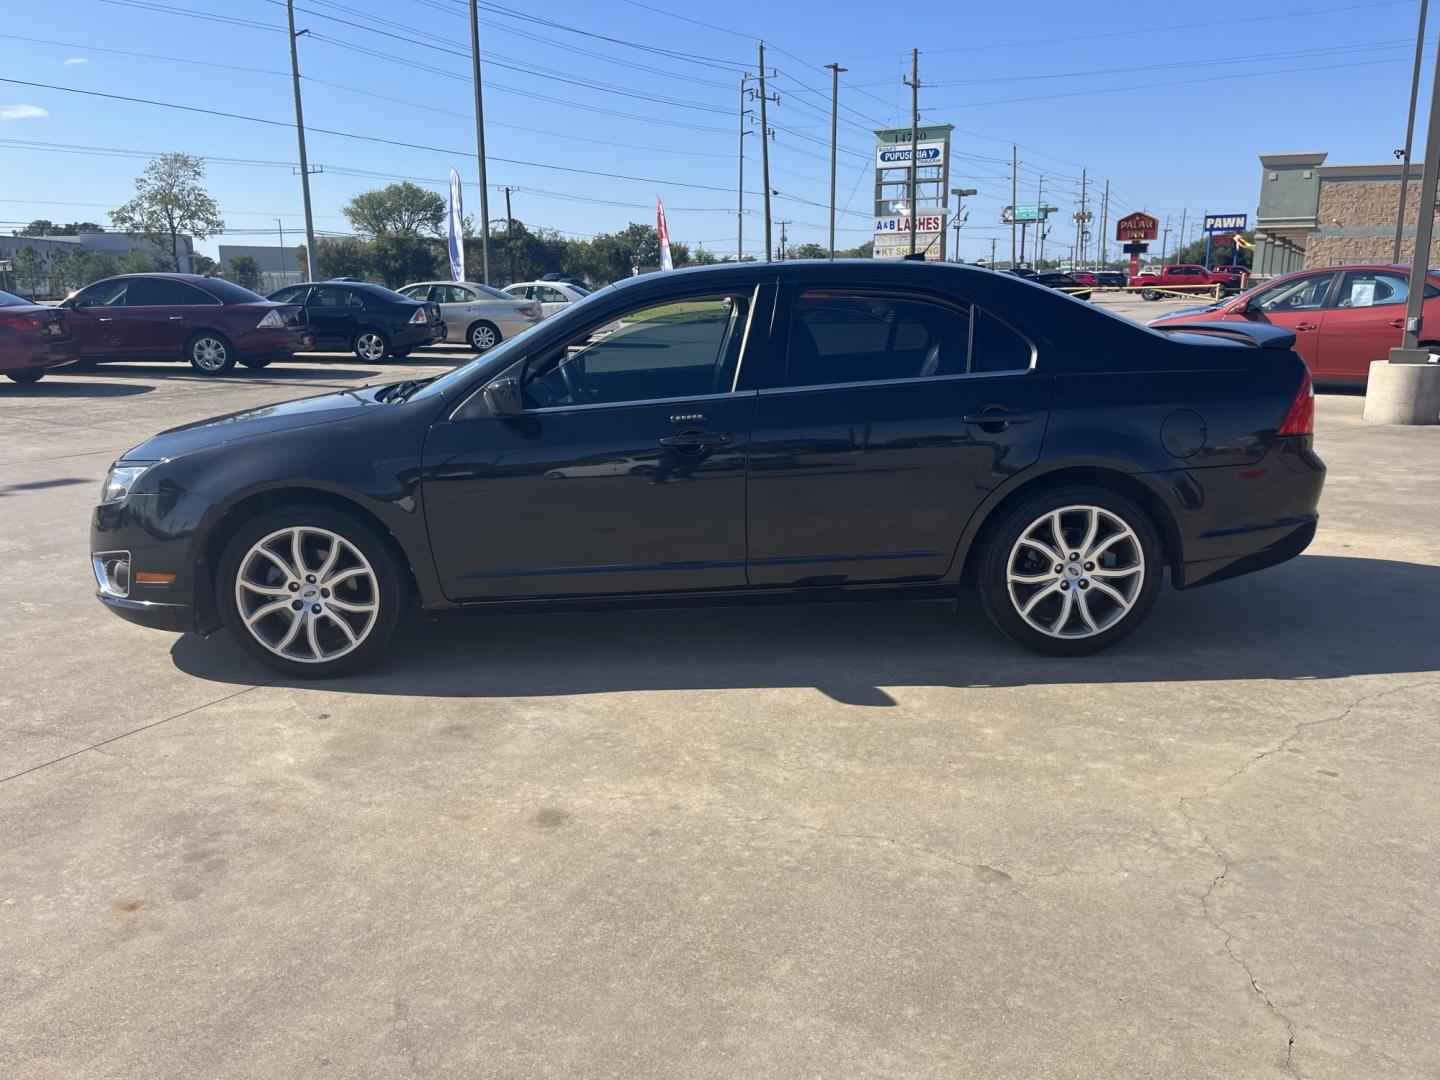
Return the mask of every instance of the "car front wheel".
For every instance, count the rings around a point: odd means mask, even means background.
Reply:
[[[469,329],[467,335],[471,345],[477,352],[484,352],[492,348],[502,340],[501,335],[497,327],[489,322],[481,321],[473,324]]]
[[[225,545],[216,582],[216,601],[224,625],[241,647],[254,658],[285,674],[308,678],[327,677],[372,664],[391,638],[405,602],[407,580],[388,543],[372,527],[345,514],[330,510],[283,507],[262,514],[243,525]]]
[[[43,377],[45,373],[43,369],[17,371],[8,373],[8,378],[17,383],[24,384],[32,384],[37,382]]]
[[[1097,652],[1119,642],[1143,621],[1157,598],[1163,566],[1159,537],[1148,515],[1131,500],[1105,488],[1075,485],[1045,491],[1016,505],[984,537],[974,577],[984,612],[1000,630],[1017,642],[1050,655],[1073,656]]]
[[[383,333],[373,330],[365,330],[357,334],[353,342],[353,351],[358,360],[369,363],[378,363],[384,359],[389,349],[389,341]]]
[[[230,371],[236,363],[235,349],[224,336],[216,333],[204,332],[193,336],[187,345],[186,356],[192,367],[201,374],[216,375]]]

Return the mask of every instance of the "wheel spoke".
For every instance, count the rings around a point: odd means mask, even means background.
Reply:
[[[319,645],[317,634],[317,617],[311,613],[305,613],[305,627],[308,644],[315,660],[320,660],[324,658]]]
[[[1126,529],[1110,535],[1086,552],[1086,557],[1092,561],[1096,561],[1117,542],[1130,538],[1131,534]]]
[[[1088,522],[1085,534],[1077,550],[1082,553],[1088,552],[1094,542],[1099,529],[1100,519],[1099,511],[1092,508],[1086,514]]]
[[[1049,520],[1052,534],[1057,550],[1064,552],[1067,547],[1061,524],[1061,511],[1058,510],[1051,513]]]
[[[1031,574],[1012,573],[1008,575],[1008,579],[1012,584],[1035,585],[1041,585],[1059,580],[1053,572],[1046,572]]]
[[[290,606],[291,601],[287,598],[270,602],[261,606],[244,618],[248,626],[253,626],[266,617]]]
[[[1070,618],[1075,601],[1075,590],[1066,590],[1063,595],[1061,611],[1055,622],[1050,626],[1050,631],[1058,636],[1063,635],[1063,631]]]
[[[242,578],[241,585],[248,591],[262,596],[283,597],[291,597],[293,593],[285,586],[272,586],[258,583]]]
[[[1092,633],[1097,632],[1099,628],[1091,614],[1085,590],[1081,590],[1076,593],[1074,602],[1087,629]]]
[[[283,654],[284,650],[290,646],[297,636],[301,627],[305,620],[303,614],[295,611],[286,633],[282,639],[272,647],[273,651]]]
[[[1065,557],[1049,546],[1028,536],[1021,538],[1019,543],[1041,552],[1049,558],[1052,563],[1063,562]]]
[[[252,554],[264,556],[281,569],[288,580],[298,577],[297,570],[286,562],[278,555],[267,547],[261,546],[253,549]]]
[[[339,537],[333,537],[329,550],[321,566],[315,573],[317,580],[323,582],[327,580],[327,576],[332,570],[340,555],[342,542]]]
[[[1119,591],[1102,581],[1095,581],[1091,583],[1093,589],[1108,596],[1120,607],[1122,611],[1130,609],[1131,602],[1124,597]]]
[[[1040,589],[1029,598],[1021,610],[1021,615],[1027,617],[1044,598],[1058,591],[1060,582],[1056,581],[1048,587]]]
[[[360,614],[368,614],[376,610],[377,604],[373,602],[365,604],[354,604],[340,600],[332,596],[326,603],[337,610],[349,613]]]
[[[303,530],[297,528],[292,531],[291,544],[292,555],[298,576],[302,577],[309,574],[304,560],[303,549]]]
[[[1129,567],[1107,569],[1098,567],[1089,573],[1092,578],[1107,579],[1117,579],[1130,577],[1142,570],[1141,565],[1137,564]]]
[[[333,590],[338,585],[350,579],[368,575],[369,571],[364,567],[354,567],[341,572],[327,580],[322,578],[321,583]]]
[[[358,643],[358,638],[354,631],[347,621],[332,614],[327,613],[324,617],[328,618],[331,622],[340,627],[349,640],[352,645]]]

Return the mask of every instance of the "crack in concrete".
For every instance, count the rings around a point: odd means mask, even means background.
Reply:
[[[848,839],[877,842],[929,856],[954,866],[964,868],[976,874],[996,872],[1010,876],[1004,869],[993,864],[974,863],[959,859],[924,845],[907,842],[883,834],[842,832],[781,817],[767,815],[763,817],[744,819],[753,824],[777,823],[838,839]]]
[[[1211,907],[1211,897],[1230,874],[1233,864],[1229,856],[1213,841],[1191,813],[1188,804],[1206,799],[1232,782],[1260,762],[1282,751],[1306,732],[1317,727],[1342,723],[1360,706],[1396,693],[1440,685],[1440,680],[1423,680],[1359,696],[1335,715],[1297,723],[1292,732],[1274,746],[1253,756],[1219,783],[1208,787],[1196,796],[1181,795],[1177,802],[1177,810],[1189,827],[1200,835],[1202,847],[1221,863],[1222,868],[1200,899],[1202,910],[1207,922],[1224,937],[1223,947],[1229,959],[1243,970],[1252,990],[1285,1025],[1287,1034],[1286,1068],[1293,1076],[1301,1077],[1293,1059],[1296,1037],[1296,1028],[1293,1020],[1276,1005],[1268,993],[1259,983],[1249,964],[1232,949],[1233,935],[1222,923]]]

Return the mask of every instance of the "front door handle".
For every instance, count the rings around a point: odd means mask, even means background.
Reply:
[[[729,445],[732,441],[732,437],[729,433],[710,431],[688,431],[673,435],[661,437],[658,441],[660,446],[670,448],[686,450]]]
[[[1305,323],[1300,323],[1295,326],[1296,331],[1309,331],[1317,329],[1317,324]]]
[[[978,426],[987,431],[1001,431],[1012,424],[1028,423],[1035,419],[1034,414],[1018,410],[1013,410],[1000,406],[988,406],[979,412],[967,414],[962,417],[965,423]]]
[[[98,322],[103,322],[107,323],[113,321],[113,317],[104,317],[102,316],[97,319]]]
[[[173,315],[169,317],[169,321],[183,321],[186,316],[180,315]]]
[[[1398,318],[1390,320],[1389,325],[1392,328],[1399,329],[1403,329],[1405,325],[1405,320],[1402,318]]]

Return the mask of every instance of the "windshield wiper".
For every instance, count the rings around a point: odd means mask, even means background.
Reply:
[[[404,380],[385,387],[378,391],[375,397],[375,401],[388,402],[392,401],[403,402],[418,389],[432,380],[427,378],[418,380]]]

